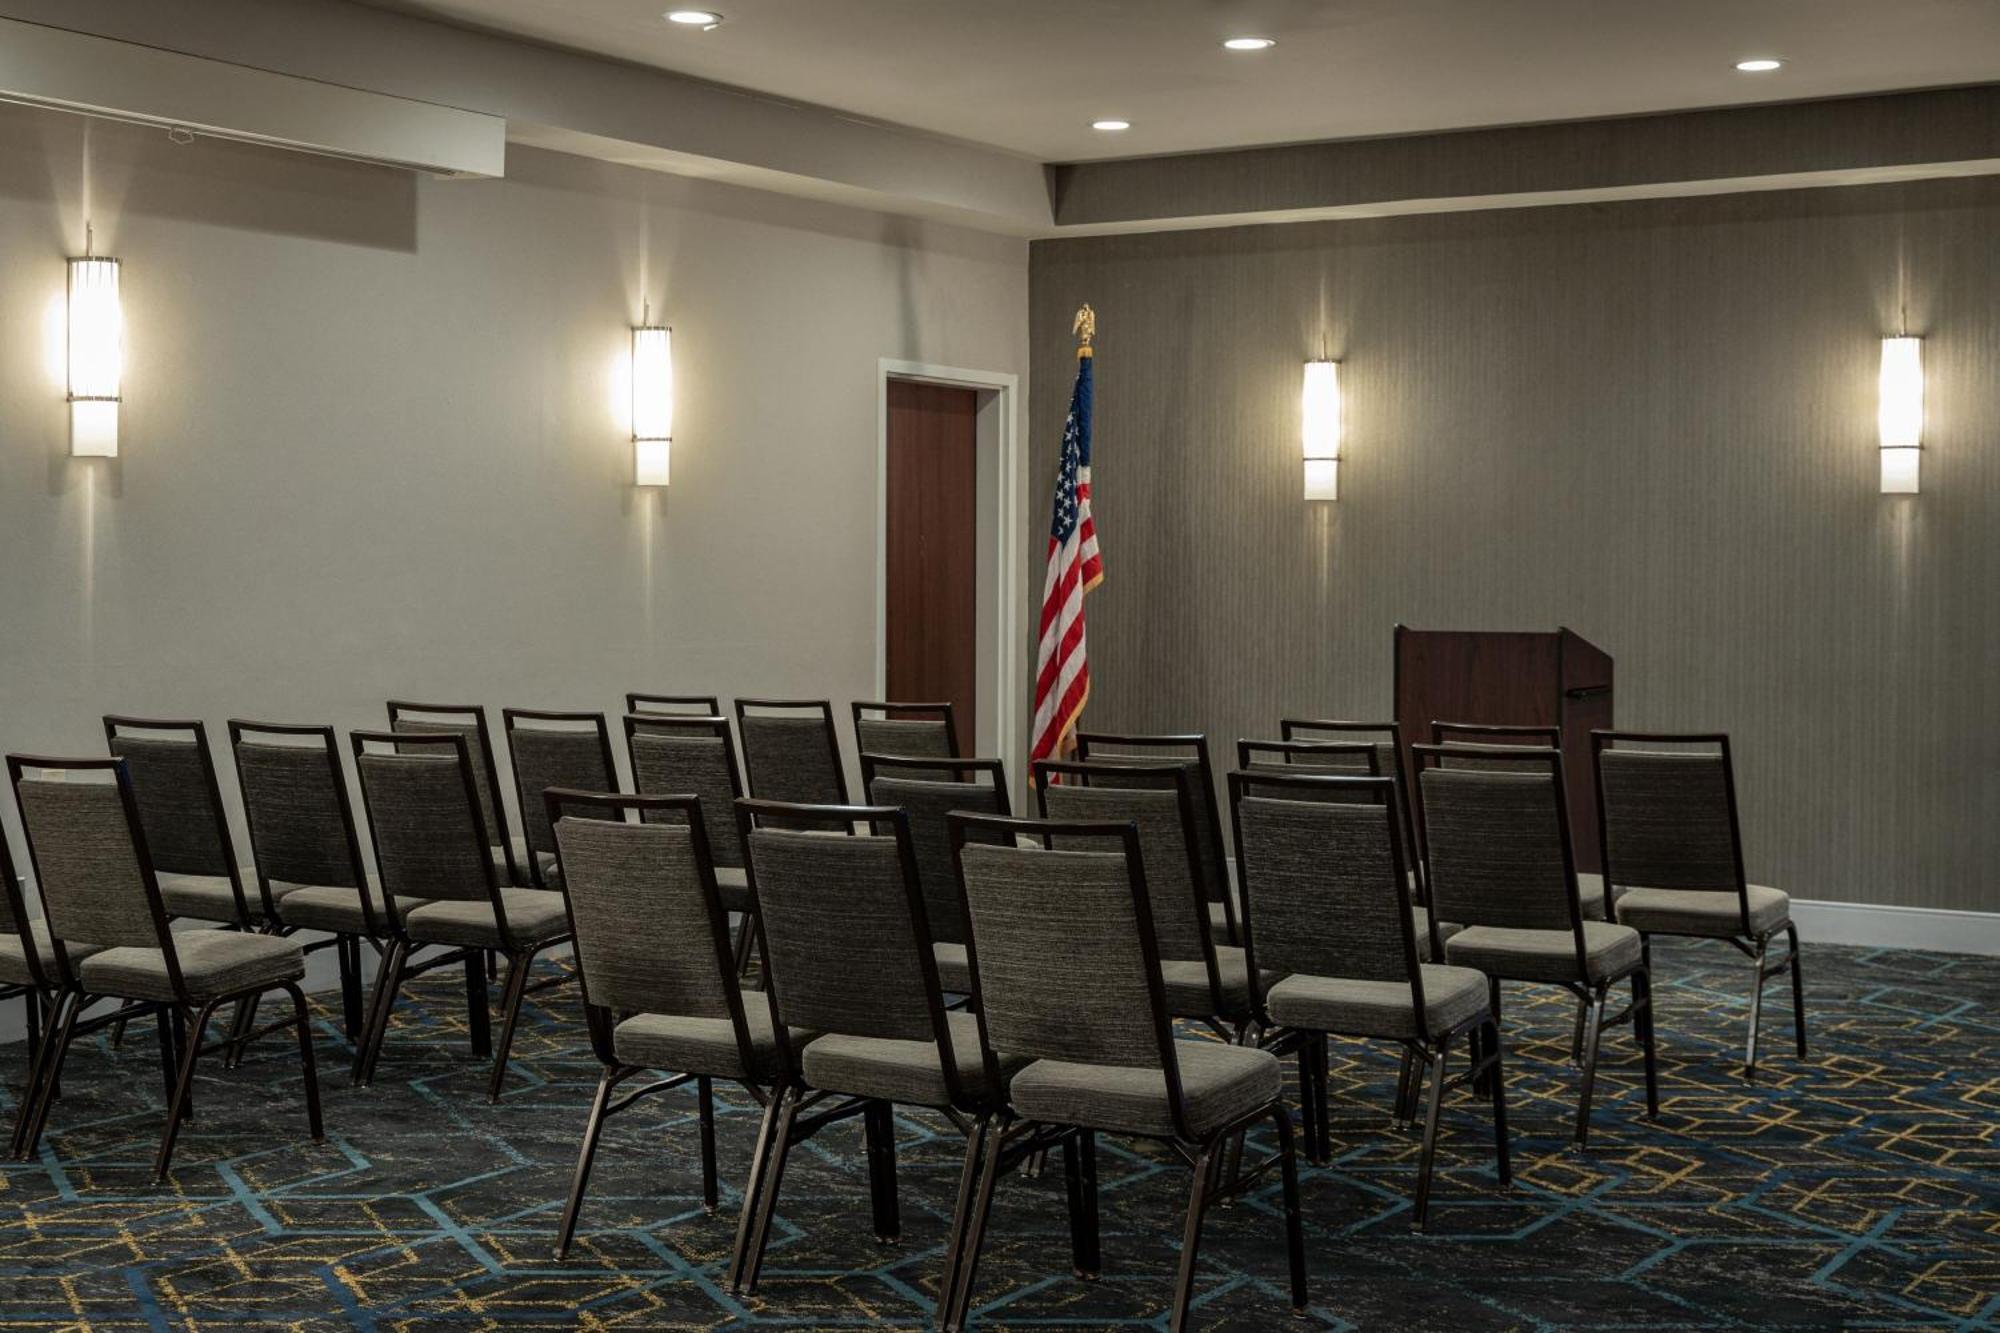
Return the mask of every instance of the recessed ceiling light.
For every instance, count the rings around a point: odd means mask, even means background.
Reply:
[[[1736,62],[1735,67],[1738,71],[1747,72],[1770,72],[1781,68],[1784,62],[1778,59],[1766,57],[1747,59]]]
[[[664,16],[668,22],[678,25],[712,29],[722,21],[722,16],[716,12],[694,9],[669,10]]]
[[[1234,51],[1254,51],[1268,49],[1276,44],[1274,39],[1258,36],[1241,36],[1227,39],[1221,44],[1227,49]]]
[[[1113,132],[1126,130],[1130,128],[1130,122],[1119,119],[1100,119],[1092,122],[1092,128],[1099,131]]]

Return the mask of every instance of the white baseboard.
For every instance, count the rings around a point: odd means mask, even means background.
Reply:
[[[1791,911],[1804,942],[1871,946],[1993,956],[2000,956],[2000,913],[1795,899]]]

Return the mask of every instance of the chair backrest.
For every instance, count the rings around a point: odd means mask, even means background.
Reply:
[[[1466,746],[1414,746],[1420,815],[1425,832],[1433,915],[1463,925],[1573,931],[1581,951],[1581,918],[1559,750],[1519,747],[1521,768],[1505,770],[1460,766]]]
[[[740,869],[745,862],[733,805],[745,793],[729,720],[721,716],[629,714],[624,723],[634,788],[648,795],[698,795],[708,816],[707,838],[713,865]],[[644,808],[640,816],[645,822],[682,823],[686,815],[673,804]]]
[[[824,700],[739,699],[735,701],[737,726],[749,792],[757,799],[796,804],[847,805],[848,789],[831,704]]]
[[[1195,776],[1188,764],[1170,763],[1140,767],[1128,761],[1116,763],[1040,761],[1033,768],[1039,813],[1044,820],[1078,823],[1135,823],[1143,853],[1152,925],[1160,957],[1173,960],[1213,959],[1209,920],[1199,872]]]
[[[1215,775],[1205,734],[1167,734],[1153,735],[1077,732],[1077,759],[1106,765],[1150,769],[1165,763],[1179,762],[1190,770],[1190,792],[1195,817],[1193,824],[1200,876],[1198,883],[1206,902],[1229,902],[1229,875],[1220,810],[1220,785]],[[1156,775],[1135,773],[1133,785],[1164,785]],[[1113,785],[1115,775],[1105,774],[1092,785]]]
[[[1414,812],[1416,801],[1408,774],[1401,726],[1398,722],[1312,718],[1281,718],[1280,737],[1287,741],[1365,742],[1376,747],[1378,774],[1393,776],[1398,785],[1401,828],[1405,849],[1419,902],[1428,903],[1429,899],[1419,835]]]
[[[0,885],[0,933],[11,934],[23,941],[23,958],[32,981],[39,988],[46,989],[54,980],[44,973],[39,950],[28,941],[32,916],[28,909],[21,879],[5,833],[0,831],[0,880],[4,880],[4,885]]]
[[[457,734],[466,742],[485,844],[496,849],[509,869],[508,879],[518,879],[510,826],[502,799],[498,763],[484,709],[477,705],[439,705],[390,700],[387,705],[390,731],[428,735]]]
[[[964,943],[967,931],[962,917],[947,816],[956,811],[1005,816],[1012,814],[1003,765],[999,759],[964,759],[945,774],[955,774],[955,780],[939,780],[939,770],[919,758],[901,758],[865,753],[861,757],[864,791],[873,806],[901,808],[907,816],[933,942]]]
[[[1026,1058],[1162,1070],[1177,1123],[1187,1132],[1171,1022],[1167,1014],[1139,833],[1128,823],[1081,823],[962,815],[950,817],[966,918],[972,927],[968,945],[983,1052]]]
[[[961,754],[951,702],[923,703],[856,701],[851,706],[857,754],[896,757],[956,758]],[[950,770],[934,770],[941,780],[951,780]]]
[[[470,745],[463,732],[353,731],[351,742],[375,855],[380,886],[390,903],[398,896],[424,900],[491,901],[500,911],[495,874],[481,812]]]
[[[626,714],[646,716],[655,715],[709,717],[722,715],[719,696],[710,695],[677,695],[628,692],[625,696]]]
[[[127,761],[127,771],[157,872],[199,876],[232,876],[238,869],[204,725],[200,720],[165,720],[106,715],[103,722],[109,753]]]
[[[1592,740],[1606,883],[1622,887],[1734,892],[1744,899],[1747,919],[1747,894],[1728,736],[1719,734],[1592,732]]]
[[[620,789],[606,719],[602,713],[552,711],[508,708],[501,711],[512,764],[531,879],[539,886],[543,881],[541,857],[556,853],[554,832],[541,794],[553,787],[613,795]],[[599,806],[578,811],[581,818],[605,818]]]
[[[885,807],[814,806],[746,799],[736,805],[767,968],[766,982],[775,1027],[863,1037],[936,1042],[948,1050],[949,1038],[907,819],[901,811]],[[957,1101],[952,1061],[942,1062]]]
[[[1266,741],[1243,739],[1237,743],[1238,770],[1259,774],[1310,773],[1368,777],[1384,776],[1394,770],[1384,769],[1378,747],[1368,743],[1327,741]],[[1322,784],[1303,787],[1293,799],[1374,802],[1376,798],[1372,790],[1338,784]]]
[[[269,899],[271,883],[358,888],[365,883],[365,867],[333,726],[279,724],[233,719],[228,722],[231,753],[243,802],[260,893]],[[377,932],[373,904],[365,893],[361,898],[367,934]]]
[[[1409,983],[1420,1023],[1423,1007],[1417,940],[1409,907],[1397,788],[1390,777],[1281,772],[1270,768],[1232,773],[1228,779],[1245,905],[1246,948],[1253,977],[1260,970],[1347,979]]]
[[[1432,721],[1431,728],[1431,745],[1449,747],[1453,752],[1443,765],[1447,767],[1475,768],[1493,771],[1540,772],[1540,760],[1515,756],[1510,751],[1517,748],[1540,749],[1561,749],[1561,731],[1556,726],[1475,724]]]
[[[146,841],[144,825],[124,758],[69,759],[8,755],[7,764],[33,871],[51,936],[57,941],[172,951],[170,932]],[[60,967],[70,979],[66,950],[57,949]]]
[[[553,829],[584,1004],[614,1014],[640,1012],[731,1021],[744,1070],[755,1067],[734,968],[726,914],[718,897],[706,832],[709,823],[699,797],[600,794],[556,787],[544,794],[544,815]],[[647,821],[646,816],[672,810],[675,819]],[[594,1039],[610,1026],[601,1019],[591,1025]],[[623,822],[627,813],[638,813],[642,822]],[[718,815],[733,823],[733,813],[725,808]]]

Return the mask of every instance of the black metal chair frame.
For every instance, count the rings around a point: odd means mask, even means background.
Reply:
[[[1530,761],[1547,765],[1554,795],[1552,801],[1559,838],[1577,980],[1552,983],[1529,981],[1524,984],[1557,984],[1574,996],[1579,1004],[1579,1031],[1572,1040],[1573,1057],[1581,1068],[1579,1107],[1574,1139],[1578,1147],[1587,1146],[1591,1106],[1603,1029],[1630,1023],[1642,1051],[1648,1118],[1658,1117],[1658,1082],[1650,970],[1643,949],[1639,963],[1590,981],[1583,938],[1582,918],[1560,750],[1515,745],[1487,746],[1446,744],[1410,747],[1418,781],[1428,765],[1444,766],[1450,759],[1491,755],[1494,750],[1515,750]],[[1619,982],[1629,980],[1633,995],[1624,1008],[1606,1016],[1609,992]],[[1489,974],[1489,1004],[1495,1025],[1502,1021],[1500,977]],[[1430,850],[1425,805],[1419,788],[1417,818],[1428,856]]]
[[[11,754],[7,756],[9,785],[17,804],[24,771],[111,773],[121,802],[159,947],[175,1000],[167,1002],[96,996],[85,991],[63,941],[50,931],[61,988],[37,1064],[39,1076],[23,1109],[24,1121],[17,1131],[17,1156],[32,1156],[44,1131],[65,1060],[75,1037],[133,1016],[151,1014],[159,1022],[163,1065],[174,1066],[165,1124],[154,1164],[155,1184],[165,1183],[181,1123],[192,1118],[192,1081],[199,1056],[216,1051],[225,1051],[287,1028],[296,1029],[311,1137],[316,1144],[325,1140],[308,1006],[296,982],[264,983],[219,993],[197,1002],[187,989],[124,759],[75,759]],[[212,1044],[206,1029],[218,1008],[280,989],[292,1000],[292,1015]],[[102,997],[121,1001],[118,1010],[79,1023],[81,1011]],[[32,832],[22,825],[38,886],[43,882]]]
[[[962,856],[968,833],[976,830],[1014,842],[1026,836],[1049,848],[1056,839],[1099,839],[1120,845],[1129,873],[1154,1029],[1175,1136],[1157,1138],[1193,1169],[1170,1327],[1176,1333],[1187,1322],[1203,1220],[1209,1209],[1241,1196],[1275,1166],[1281,1168],[1293,1312],[1302,1316],[1308,1303],[1301,1211],[1292,1121],[1283,1097],[1199,1136],[1188,1121],[1176,1054],[1173,1020],[1168,1012],[1137,829],[1133,823],[1073,822],[955,814],[949,816],[963,912],[971,920],[970,902],[965,893]],[[961,1181],[961,1227],[956,1227],[945,1287],[942,1327],[961,1330],[967,1321],[997,1178],[1059,1144],[1063,1151],[1071,1233],[1073,1271],[1086,1282],[1098,1278],[1102,1264],[1099,1243],[1094,1129],[1016,1121],[1006,1106],[974,1130],[980,1138],[978,1177]],[[1232,1172],[1224,1184],[1221,1167],[1226,1148],[1267,1117],[1277,1129],[1278,1151],[1249,1169]],[[990,1085],[1000,1087],[997,1057],[988,1035],[974,935],[967,940],[982,1054]]]
[[[475,1057],[493,1056],[488,1092],[489,1102],[498,1102],[523,996],[569,982],[567,973],[531,984],[526,980],[534,957],[569,940],[567,934],[532,945],[513,943],[495,868],[487,846],[478,848],[499,936],[508,944],[498,951],[509,961],[502,1000],[502,1029],[497,1046],[491,1041],[485,946],[441,946],[445,952],[414,963],[410,958],[416,946],[401,925],[378,969],[372,1005],[352,1075],[354,1084],[367,1087],[373,1080],[398,992],[407,979],[461,961],[465,969],[470,1044]],[[490,838],[473,778],[469,747],[462,734],[355,730],[349,736],[357,770],[369,744],[385,746],[395,753],[408,753],[407,747],[445,747],[454,752],[476,834]],[[386,874],[379,884],[390,920],[401,921]],[[372,802],[367,799],[365,780],[363,791],[371,842],[380,850]]]
[[[1208,827],[1213,864],[1199,868],[1195,884],[1205,893],[1209,883],[1220,886],[1226,926],[1224,943],[1235,944],[1241,942],[1238,907],[1229,891],[1228,848],[1224,841],[1217,782],[1206,734],[1139,734],[1079,731],[1075,733],[1077,761],[1090,761],[1092,746],[1124,747],[1134,751],[1192,750],[1194,754],[1181,757],[1180,761],[1198,774],[1200,790],[1191,796],[1201,807],[1200,816]]]
[[[1729,736],[1725,733],[1668,733],[1596,730],[1592,732],[1593,776],[1596,786],[1600,847],[1604,848],[1607,919],[1617,922],[1614,871],[1611,858],[1601,757],[1604,750],[1621,743],[1651,744],[1713,745],[1719,748],[1728,806],[1729,828],[1734,860],[1735,886],[1740,908],[1741,933],[1725,941],[1752,961],[1753,987],[1742,1073],[1746,1080],[1754,1080],[1759,1045],[1763,994],[1768,980],[1789,970],[1792,994],[1796,1052],[1801,1060],[1808,1054],[1803,985],[1797,925],[1789,918],[1761,933],[1750,928],[1747,874],[1745,870]],[[1716,939],[1712,936],[1683,936],[1671,931],[1641,931],[1642,947],[1650,969],[1650,943],[1653,933],[1692,939]],[[1776,960],[1768,960],[1769,945],[1781,930],[1788,939],[1788,955]]]
[[[518,764],[513,762],[515,732],[522,730],[550,730],[579,733],[587,728],[595,732],[605,773],[615,794],[618,775],[607,719],[603,713],[588,711],[502,708],[503,731],[507,738],[511,769],[514,774],[517,800],[522,803],[523,847],[528,863],[529,882],[535,889],[549,889],[541,863],[542,853],[528,843],[527,831],[529,802],[540,803],[540,794],[521,791]],[[545,728],[519,726],[521,722],[567,724]]]
[[[1414,920],[1404,904],[1408,880],[1398,807],[1400,788],[1393,778],[1378,775],[1284,774],[1238,771],[1228,775],[1232,820],[1245,896],[1245,946],[1260,1023],[1279,1034],[1264,1044],[1275,1053],[1297,1052],[1303,1129],[1310,1160],[1321,1167],[1330,1164],[1331,1150],[1325,1038],[1329,1036],[1382,1040],[1369,1034],[1283,1028],[1270,1017],[1256,959],[1255,910],[1249,887],[1254,870],[1242,838],[1241,803],[1263,790],[1283,800],[1290,796],[1321,800],[1330,793],[1356,794],[1389,808],[1388,829],[1394,893],[1401,910],[1403,958],[1410,980],[1415,1036],[1396,1040],[1402,1051],[1398,1111],[1406,1109],[1427,1077],[1430,1084],[1413,1217],[1415,1230],[1425,1229],[1443,1093],[1476,1085],[1491,1101],[1498,1177],[1503,1186],[1511,1185],[1512,1177],[1506,1118],[1503,1050],[1496,1019],[1490,1011],[1474,1015],[1441,1032],[1430,1031]],[[1468,1069],[1447,1079],[1446,1072],[1452,1043],[1462,1037],[1467,1041]],[[1429,925],[1431,956],[1443,961],[1434,920]]]

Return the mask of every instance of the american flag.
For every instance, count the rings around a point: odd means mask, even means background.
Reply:
[[[1078,371],[1063,435],[1054,499],[1040,626],[1031,760],[1066,757],[1074,747],[1074,730],[1089,694],[1084,607],[1085,594],[1102,581],[1102,568],[1091,510],[1091,471],[1092,353],[1087,341],[1079,350]]]

